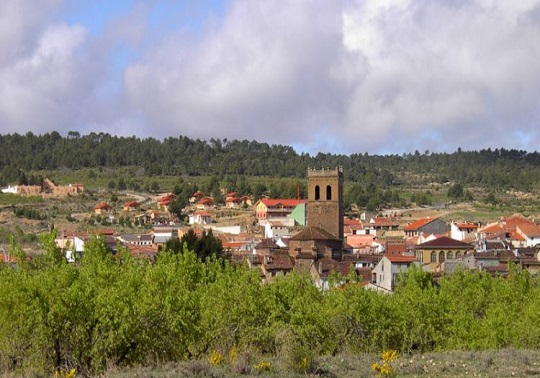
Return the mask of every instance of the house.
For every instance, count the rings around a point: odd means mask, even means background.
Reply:
[[[311,276],[316,287],[322,290],[326,290],[330,288],[330,278],[332,274],[343,276],[348,276],[351,272],[354,272],[354,265],[349,261],[337,261],[327,257],[325,257],[318,260],[312,264],[310,272]],[[336,282],[336,284],[341,284],[344,282]]]
[[[197,190],[192,195],[189,200],[189,202],[193,204],[194,203],[198,202],[203,196],[203,194],[202,192]]]
[[[418,265],[418,262],[415,256],[393,255],[387,255],[385,254],[372,271],[372,277],[371,284],[367,287],[384,292],[392,292],[395,287],[398,275],[401,273],[405,272],[409,269],[411,265]]]
[[[196,208],[199,210],[208,210],[215,206],[214,205],[215,203],[213,198],[211,197],[202,197],[196,204]]]
[[[106,249],[110,251],[114,256],[118,250],[117,238],[111,234],[104,234],[100,232],[96,235],[90,235],[90,234],[74,236],[73,241],[73,246],[70,250],[66,251],[66,257],[70,263],[74,261],[76,256],[80,257],[84,256],[85,245],[95,237],[103,238],[105,245]]]
[[[153,235],[151,234],[124,234],[119,236],[118,240],[124,244],[125,245],[151,246],[153,243]]]
[[[123,209],[125,211],[135,211],[139,209],[139,203],[135,201],[130,201],[126,203],[125,202]]]
[[[344,226],[344,233],[343,237],[345,238],[350,235],[365,234],[364,227],[359,219],[354,219],[344,218],[343,224]]]
[[[523,237],[525,240],[525,247],[533,247],[540,244],[540,227],[533,223],[522,223],[518,225],[517,224],[515,229],[516,233]]]
[[[446,237],[440,237],[415,246],[416,258],[425,270],[432,272],[441,271],[441,264],[446,260],[457,259],[463,256],[467,253],[473,250],[473,246],[468,243],[450,238],[445,236]]]
[[[446,234],[448,231],[448,227],[445,222],[438,218],[426,217],[427,218],[422,218],[407,225],[402,229],[404,229],[405,237],[409,238],[423,234]]]
[[[265,238],[270,238],[276,240],[280,238],[289,234],[289,230],[288,226],[285,222],[277,221],[267,221],[264,227],[265,229]],[[289,225],[294,227],[294,223],[291,225],[289,221]]]
[[[174,193],[169,193],[159,198],[157,202],[158,209],[162,209],[163,210],[168,211],[168,209],[169,205],[177,199],[177,197]]]
[[[485,227],[478,230],[477,238],[480,244],[486,239],[492,239],[496,238],[507,241],[517,248],[532,246],[540,242],[540,227],[533,221],[526,218],[519,214],[513,214],[511,217],[503,218],[500,221],[490,224]]]
[[[472,270],[484,270],[488,272],[496,274],[496,273],[506,275],[508,272],[508,267],[509,263],[520,264],[520,260],[512,251],[504,250],[505,251],[483,252],[476,252],[467,254],[462,258],[464,266]]]
[[[213,218],[211,214],[205,211],[201,210],[197,211],[193,213],[188,215],[190,225],[199,224],[212,224],[213,220]]]
[[[364,224],[366,229],[371,234],[377,236],[383,236],[386,232],[398,230],[399,224],[394,220],[390,218],[384,217],[372,217],[369,222]]]
[[[261,272],[263,277],[263,282],[270,282],[277,276],[284,276],[293,270],[294,264],[292,259],[289,254],[285,251],[276,251],[268,255],[264,255],[262,258],[262,262],[260,265]]]
[[[295,209],[299,205],[305,205],[307,201],[298,199],[261,199],[255,204],[256,217],[260,225],[264,225],[268,220],[277,220],[281,218],[287,218]]]
[[[157,225],[153,227],[153,244],[158,245],[163,245],[175,235],[179,232],[178,231],[177,228],[169,226],[161,226]]]
[[[461,241],[470,241],[474,240],[476,232],[478,228],[478,225],[468,222],[451,222],[450,229],[450,238]]]
[[[265,238],[255,245],[253,250],[253,254],[264,256],[266,255],[270,255],[277,251],[281,249],[280,247],[273,239],[269,238]]]
[[[94,209],[95,214],[100,215],[106,214],[110,214],[114,212],[114,208],[108,204],[103,202],[98,204],[97,204]]]
[[[146,259],[151,262],[155,262],[158,252],[158,247],[155,245],[143,245],[127,244],[127,248],[130,254],[133,258],[142,259]]]
[[[378,253],[382,252],[382,248],[379,248],[379,244],[375,242],[375,236],[370,234],[366,235],[351,235],[347,236],[346,241],[347,245],[351,248],[354,254],[367,254]]]
[[[240,200],[237,196],[237,192],[233,191],[224,195],[225,205],[228,208],[238,208],[240,205]]]

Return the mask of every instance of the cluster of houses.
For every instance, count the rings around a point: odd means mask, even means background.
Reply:
[[[515,264],[536,274],[540,269],[537,244],[540,248],[540,227],[532,220],[517,214],[486,225],[468,222],[446,222],[439,217],[425,217],[408,223],[396,216],[379,216],[365,213],[357,219],[348,219],[342,213],[342,194],[343,186],[342,169],[308,170],[308,199],[261,199],[253,205],[255,220],[260,227],[261,233],[248,232],[242,225],[219,227],[212,218],[213,199],[196,191],[190,201],[195,209],[189,216],[189,227],[155,227],[149,235],[108,235],[112,247],[120,243],[128,247],[135,256],[151,258],[156,254],[160,244],[172,237],[180,237],[191,227],[198,232],[211,228],[215,237],[219,238],[232,262],[246,264],[260,272],[263,282],[270,282],[277,276],[282,276],[294,271],[310,274],[318,287],[327,288],[332,274],[351,275],[367,287],[388,293],[394,289],[398,274],[415,265],[437,276],[454,273],[457,269],[476,269],[502,275],[508,274],[510,264]],[[225,196],[229,207],[251,205],[250,198],[237,198],[233,191]],[[158,208],[165,210],[168,202],[175,199],[172,194],[158,200]],[[72,245],[79,246],[81,242],[73,241]]]
[[[212,214],[215,205],[212,198],[196,192],[190,200],[193,210],[189,215],[189,227],[159,222],[160,212],[168,212],[168,207],[177,197],[168,193],[157,200],[157,210],[142,212],[139,203],[132,201],[125,204],[123,210],[127,212],[138,212],[154,227],[150,231],[138,234],[116,234],[113,229],[99,231],[108,246],[114,254],[121,244],[135,257],[153,260],[161,247],[171,238],[180,238],[192,228],[198,234],[211,228],[214,236],[220,240],[227,255],[233,263],[244,264],[259,271],[263,282],[270,282],[276,277],[294,272],[310,273],[316,286],[322,289],[329,287],[332,276],[352,276],[365,287],[384,292],[392,292],[399,274],[414,265],[436,276],[453,273],[458,269],[481,270],[503,276],[507,275],[511,263],[536,275],[540,270],[540,227],[535,221],[518,214],[485,225],[463,221],[445,222],[441,217],[428,217],[406,222],[398,216],[379,216],[365,213],[357,219],[349,219],[343,215],[343,173],[341,168],[332,169],[308,170],[308,199],[275,199],[263,198],[252,204],[250,197],[240,197],[234,192],[224,195],[227,208],[253,207],[255,220],[261,232],[255,233],[244,225],[220,226],[214,222]],[[61,232],[57,237],[57,245],[65,250],[68,261],[74,261],[78,255],[83,255],[85,245],[94,235],[88,232]],[[115,210],[110,206],[102,202],[95,207],[95,214],[106,214]]]

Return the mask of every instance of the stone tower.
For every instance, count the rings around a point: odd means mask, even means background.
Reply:
[[[317,227],[323,229],[332,234],[340,240],[343,240],[343,169],[340,167],[333,169],[324,169],[318,170],[312,169],[308,169],[308,193],[307,216],[307,225],[311,227]]]

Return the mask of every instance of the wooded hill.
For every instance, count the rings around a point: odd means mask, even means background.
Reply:
[[[153,138],[120,137],[102,133],[91,133],[85,136],[71,130],[65,138],[57,132],[36,135],[32,133],[0,135],[0,185],[22,183],[30,171],[44,171],[65,168],[73,169],[107,167],[113,168],[130,166],[143,168],[146,176],[177,176],[184,175],[195,176],[230,175],[304,178],[308,167],[344,167],[345,181],[375,185],[379,188],[389,188],[405,184],[412,185],[431,183],[459,182],[463,185],[485,187],[492,189],[512,189],[527,191],[537,188],[540,181],[540,153],[510,149],[486,149],[478,151],[458,151],[451,153],[418,152],[399,155],[371,155],[359,153],[348,155],[322,153],[312,156],[306,153],[298,154],[291,146],[275,145],[245,140],[212,139],[208,141],[181,136],[167,138],[161,141]]]

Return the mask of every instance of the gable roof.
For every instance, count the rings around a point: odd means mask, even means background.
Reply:
[[[535,238],[540,237],[540,227],[535,224],[530,224],[524,223],[516,226],[516,230],[522,231],[520,232],[528,237],[533,238]]]
[[[329,232],[323,229],[315,227],[308,227],[303,228],[300,232],[290,238],[290,240],[300,241],[315,240],[328,240],[339,241],[339,239],[335,236]]]
[[[95,209],[103,210],[108,209],[112,209],[112,206],[106,203],[103,202],[98,204],[95,207]]]
[[[468,222],[460,222],[462,223],[454,222],[455,226],[459,229],[470,230],[477,229],[478,227],[476,224]]]
[[[439,219],[438,217],[436,218],[427,217],[425,218],[419,219],[405,226],[404,229],[406,231],[415,231],[424,226],[434,221]]]
[[[385,254],[384,257],[387,258],[390,262],[395,263],[409,263],[413,262],[417,260],[416,256],[408,256],[396,254]]]
[[[254,247],[257,249],[261,249],[265,248],[270,249],[278,249],[280,248],[272,238],[266,238],[262,240]]]
[[[425,242],[416,246],[417,249],[428,248],[472,248],[472,245],[469,244],[462,241],[457,240],[444,236],[436,239]]]
[[[369,222],[369,224],[373,226],[388,227],[397,227],[398,223],[393,219],[385,217],[372,217]]]

